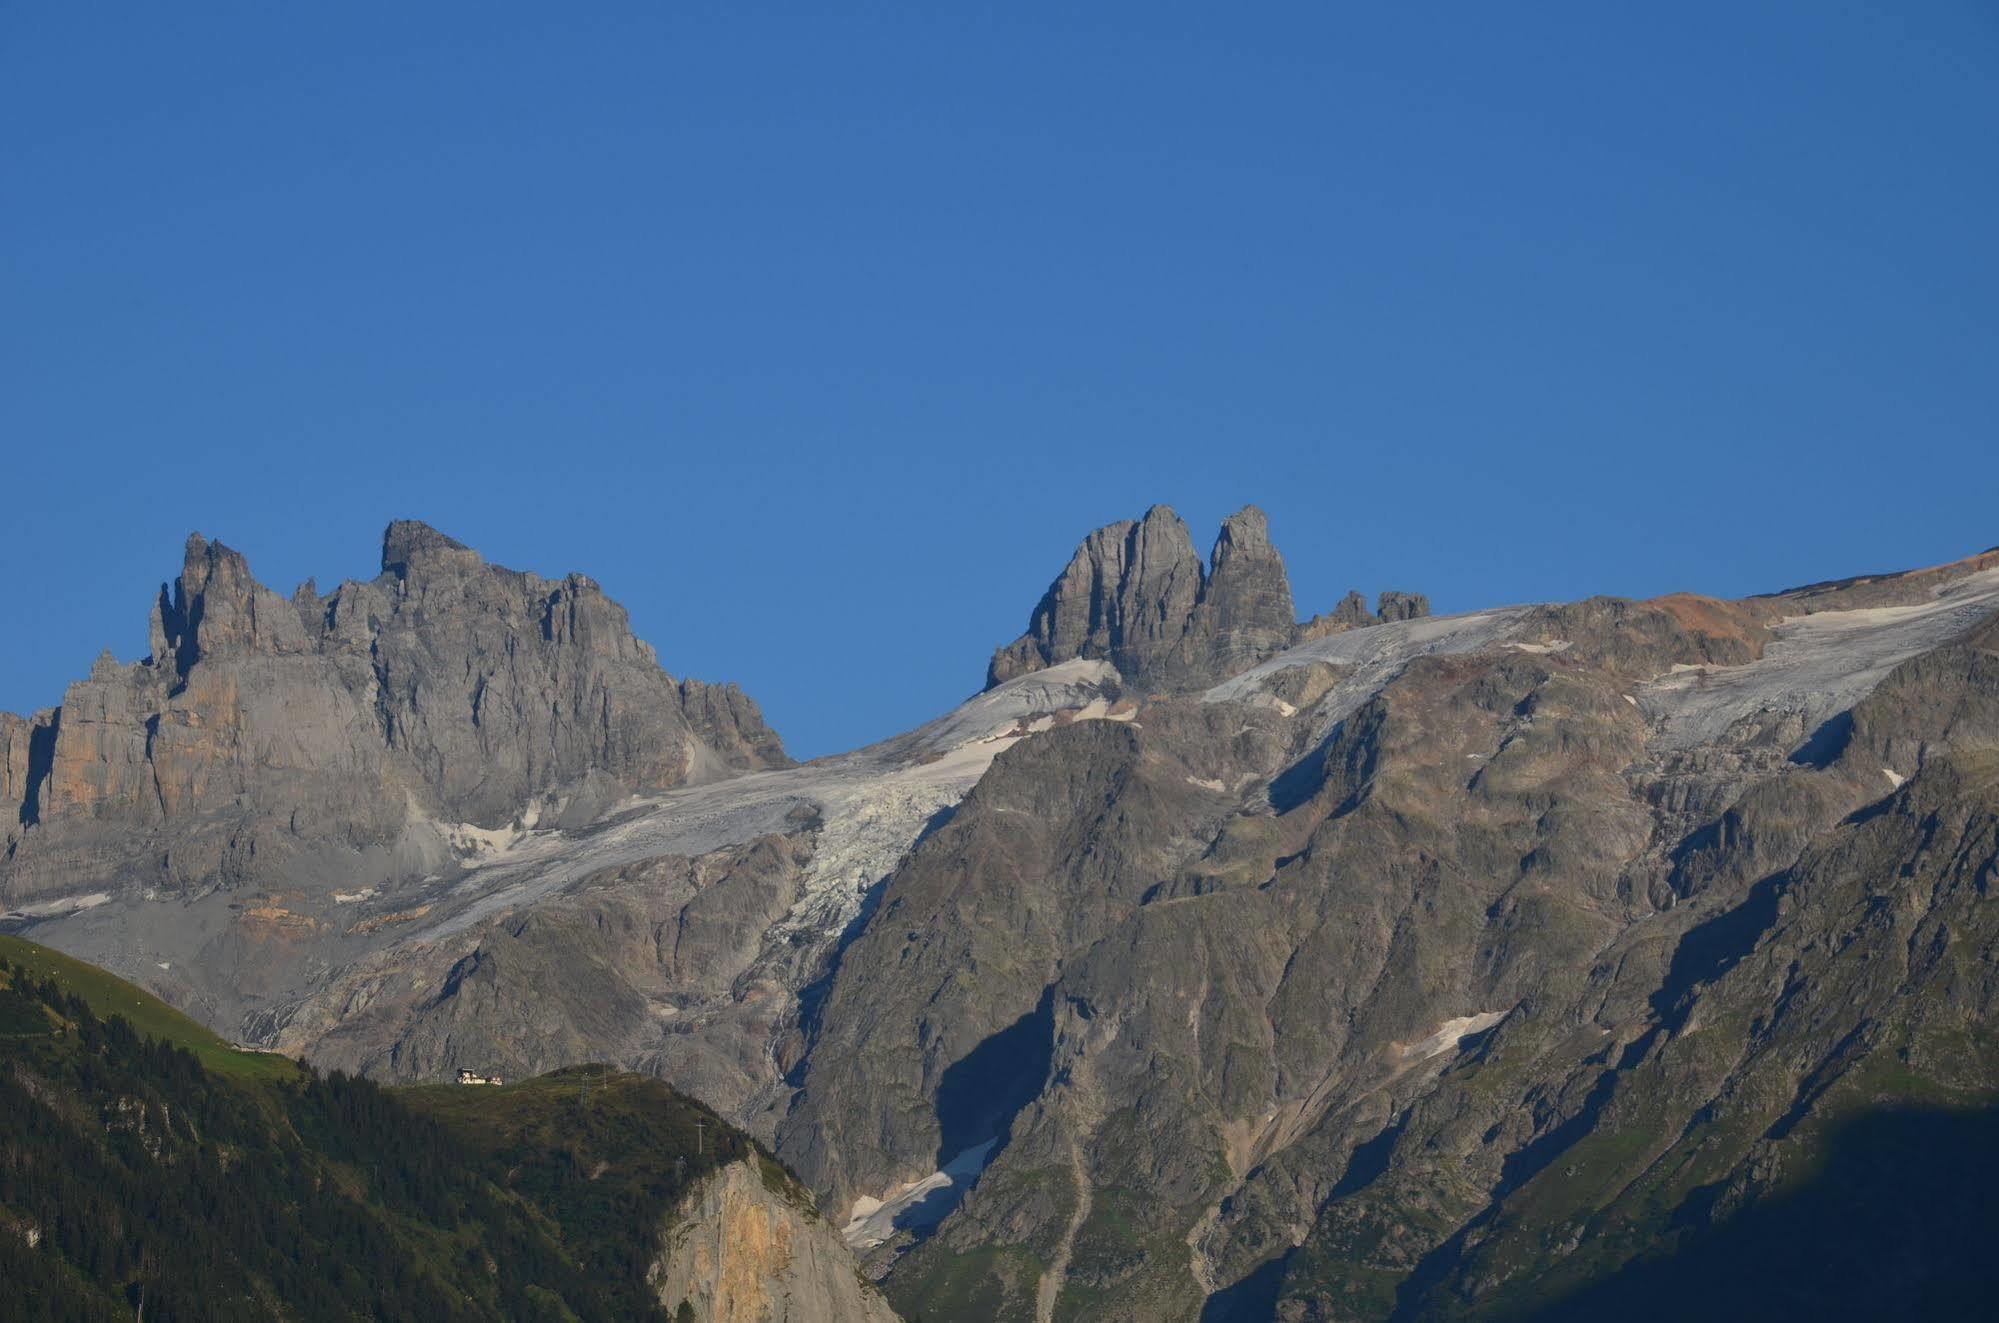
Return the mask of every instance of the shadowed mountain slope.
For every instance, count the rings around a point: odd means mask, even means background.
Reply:
[[[323,1077],[283,1057],[234,1051],[135,987],[34,944],[0,936],[0,1255],[8,1318],[618,1320],[763,1318],[801,1323],[887,1323],[895,1317],[859,1279],[843,1246],[812,1209],[810,1196],[747,1136],[657,1081],[586,1066],[508,1086],[389,1090],[340,1075]],[[730,1243],[734,1246],[693,1274],[684,1261],[686,1244]]]
[[[1975,1118],[1999,1102],[1988,897],[1999,857],[1999,556],[1731,601],[1695,595],[1506,606],[1438,618],[1413,594],[1348,601],[1300,626],[1260,513],[1232,516],[1205,566],[1176,516],[1158,509],[1091,535],[973,699],[914,732],[832,759],[592,797],[589,780],[532,821],[463,826],[436,871],[397,880],[274,864],[282,884],[209,873],[198,895],[55,888],[10,921],[169,990],[226,1031],[389,1081],[439,1080],[460,1066],[534,1072],[601,1058],[672,1081],[767,1143],[801,1176],[905,1317],[1012,1320],[1500,1318],[1614,1298],[1676,1255],[1725,1275],[1730,1230],[1777,1236],[1822,1171],[1850,1191],[1910,1113]],[[1952,1264],[1910,1246],[1895,1270],[1914,1300],[1958,1289]],[[1990,1204],[1911,1167],[1911,1179],[1990,1226]],[[470,555],[419,537],[403,560]],[[33,748],[49,726],[16,724],[9,748]],[[263,605],[231,634],[265,638]]]

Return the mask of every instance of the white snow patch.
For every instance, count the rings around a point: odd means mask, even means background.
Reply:
[[[1902,660],[1943,645],[1999,609],[1999,568],[1966,576],[1945,586],[1933,600],[1912,605],[1822,612],[1780,621],[1760,660],[1732,667],[1679,665],[1638,691],[1639,706],[1660,725],[1659,744],[1668,749],[1688,748],[1716,740],[1737,722],[1763,712],[1801,715],[1806,732],[1867,696]]]
[[[869,748],[791,768],[750,774],[632,799],[609,822],[577,835],[555,831],[513,834],[514,842],[500,853],[467,861],[468,874],[452,890],[470,901],[423,932],[427,940],[464,930],[493,915],[534,902],[600,870],[668,855],[696,856],[797,827],[799,810],[816,810],[821,830],[802,896],[767,936],[767,942],[810,933],[832,940],[858,912],[866,890],[885,876],[938,813],[955,805],[1002,752],[1022,737],[1016,732],[1044,717],[1068,712],[1072,719],[1114,718],[1108,696],[1121,681],[1115,669],[1102,661],[1076,660],[1019,678],[985,692],[917,730]]]
[[[1536,642],[1514,641],[1507,643],[1506,647],[1520,651],[1540,655],[1556,654],[1566,650],[1572,646],[1572,640],[1554,640],[1547,642]]]
[[[1479,1033],[1499,1023],[1508,1012],[1495,1011],[1454,1018],[1446,1021],[1432,1034],[1416,1043],[1398,1046],[1398,1054],[1404,1061],[1411,1062],[1426,1060],[1458,1047],[1465,1038]]]
[[[880,1199],[857,1196],[841,1235],[848,1245],[857,1249],[871,1248],[886,1241],[900,1229],[930,1226],[942,1220],[985,1166],[997,1141],[996,1137],[959,1153],[940,1170],[890,1190]]]
[[[1226,792],[1227,786],[1218,779],[1201,778],[1190,776],[1183,778],[1188,784],[1218,792]]]
[[[377,894],[377,888],[371,887],[352,892],[334,892],[332,897],[336,904],[351,904],[363,902]]]
[[[1282,670],[1322,661],[1339,668],[1343,673],[1314,710],[1322,731],[1351,714],[1420,656],[1466,653],[1501,642],[1535,607],[1517,606],[1456,615],[1426,617],[1343,631],[1296,646],[1204,692],[1205,701],[1261,700],[1263,681]]]
[[[95,892],[76,896],[58,898],[24,905],[17,910],[0,915],[0,919],[41,919],[65,916],[88,910],[107,903],[112,897],[109,892]]]
[[[1904,776],[1893,769],[1884,767],[1882,771],[1884,776],[1889,782],[1892,788],[1899,789],[1907,780]]]
[[[1018,723],[1073,709],[1085,709],[1102,700],[1105,713],[1110,705],[1104,698],[1107,688],[1121,681],[1116,669],[1104,661],[1076,659],[1016,678],[967,700],[958,707],[908,734],[844,757],[849,760],[873,753],[904,754],[916,747],[942,751],[972,740],[1002,735]]]

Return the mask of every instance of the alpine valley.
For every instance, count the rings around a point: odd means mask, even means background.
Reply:
[[[24,1317],[613,1318],[831,1323],[1716,1317],[1978,1317],[1999,1285],[1989,1243],[1999,1183],[1999,554],[1727,600],[1689,594],[1433,613],[1416,592],[1357,593],[1302,621],[1261,510],[1227,518],[1205,559],[1173,510],[1090,532],[966,701],[924,725],[845,754],[798,764],[741,689],[671,676],[597,582],[508,571],[421,522],[388,527],[377,578],[279,595],[232,548],[196,535],[152,607],[149,656],[99,659],[54,707],[0,725],[0,1097],[0,1253]],[[233,1241],[187,1240],[234,1163],[255,1166]],[[48,1194],[88,1174],[95,1203]]]

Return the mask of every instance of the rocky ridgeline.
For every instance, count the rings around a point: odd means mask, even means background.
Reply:
[[[100,666],[54,717],[0,725],[0,784],[24,806],[9,881],[68,841],[71,880],[106,876],[115,841],[164,842],[201,877],[203,842],[254,840],[253,875],[310,877],[309,841],[346,829],[349,866],[388,837],[357,826],[379,780],[432,816],[491,824],[528,796],[566,824],[401,888],[251,904],[227,890],[173,905],[127,895],[32,930],[161,984],[196,966],[220,989],[202,1011],[322,1062],[400,1081],[606,1059],[680,1084],[776,1148],[909,1319],[1293,1320],[1523,1316],[1618,1285],[1642,1256],[1661,1257],[1649,1296],[1696,1315],[1715,1292],[1697,1257],[1761,1218],[1773,1259],[1723,1279],[1751,1314],[1893,1316],[1969,1263],[1951,1225],[1983,1230],[1991,1182],[1942,1146],[1864,1152],[1843,1135],[1899,1108],[1950,1109],[1979,1153],[1999,1123],[1998,1003],[1999,555],[1729,602],[1691,594],[1507,607],[1430,620],[1420,596],[1355,594],[1301,627],[1260,512],[1231,516],[1205,565],[1169,509],[1093,532],[992,667],[989,691],[905,737],[770,776],[703,780],[782,757],[740,695],[666,680],[589,581],[509,576],[418,525],[392,531],[381,579],[283,602],[205,543],[160,611],[152,663]],[[701,1198],[744,1216],[670,1246],[669,1288],[708,1279],[742,1240],[760,1282],[798,1240],[741,1174]],[[618,786],[685,783],[603,822]],[[1819,1174],[1856,1165],[1902,1184],[1827,1185]],[[1857,1282],[1822,1265],[1865,1255],[1875,1268]]]
[[[582,574],[551,580],[486,564],[475,551],[420,522],[396,521],[385,531],[380,576],[321,595],[309,580],[288,600],[257,582],[240,552],[192,535],[180,576],[152,608],[150,656],[127,666],[106,655],[66,691],[62,705],[27,718],[0,715],[0,819],[5,821],[0,900],[18,906],[42,894],[145,886],[191,892],[225,883],[388,876],[434,866],[443,846],[438,824],[493,828],[544,810],[583,822],[621,795],[788,763],[779,740],[736,686],[675,681],[631,631],[625,610]]]
[[[1088,535],[1036,606],[1024,635],[996,650],[988,669],[987,687],[1078,657],[1110,661],[1127,681],[1142,689],[1168,691],[1204,687],[1248,668],[1294,644],[1345,629],[1428,615],[1428,598],[1401,592],[1384,592],[1374,613],[1354,591],[1332,611],[1298,625],[1284,561],[1270,540],[1266,515],[1251,505],[1224,520],[1206,567],[1197,555],[1185,524],[1169,506],[1153,506],[1140,521],[1117,521]]]
[[[1427,595],[1390,590],[1379,595],[1375,611],[1368,611],[1364,597],[1357,591],[1351,591],[1329,612],[1322,613],[1297,626],[1294,642],[1307,642],[1351,629],[1424,617],[1431,613]]]

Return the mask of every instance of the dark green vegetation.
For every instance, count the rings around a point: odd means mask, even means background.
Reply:
[[[337,1074],[323,1077],[280,1057],[238,1051],[131,985],[19,939],[0,938],[0,1283],[0,1318],[129,1320],[142,1303],[147,1320],[387,1319],[621,1320],[670,1317],[647,1293],[644,1272],[671,1207],[701,1175],[754,1151],[749,1139],[660,1083],[585,1066],[509,1087],[390,1090]],[[782,1170],[758,1154],[778,1187],[793,1190]]]
[[[641,1283],[667,1214],[698,1176],[740,1159],[755,1159],[769,1188],[810,1208],[810,1196],[747,1136],[659,1081],[594,1065],[562,1070],[499,1089],[436,1085],[397,1089],[393,1094],[408,1110],[437,1124],[483,1168],[554,1221],[561,1239],[596,1280]]]
[[[1993,1190],[1999,1189],[1999,1110],[1966,1112],[1915,1108],[1865,1113],[1827,1138],[1821,1168],[1792,1192],[1749,1206],[1723,1226],[1687,1235],[1678,1253],[1652,1256],[1532,1317],[1551,1323],[1614,1318],[1632,1320],[1731,1317],[1838,1319],[1969,1319],[1988,1315],[1999,1290],[1999,1262],[1991,1254]]]
[[[55,980],[66,992],[82,998],[99,1018],[120,1017],[141,1037],[160,1040],[192,1053],[204,1068],[238,1079],[288,1080],[300,1073],[298,1064],[282,1055],[237,1050],[208,1028],[142,990],[100,968],[39,944],[0,934],[0,958],[33,980]]]

